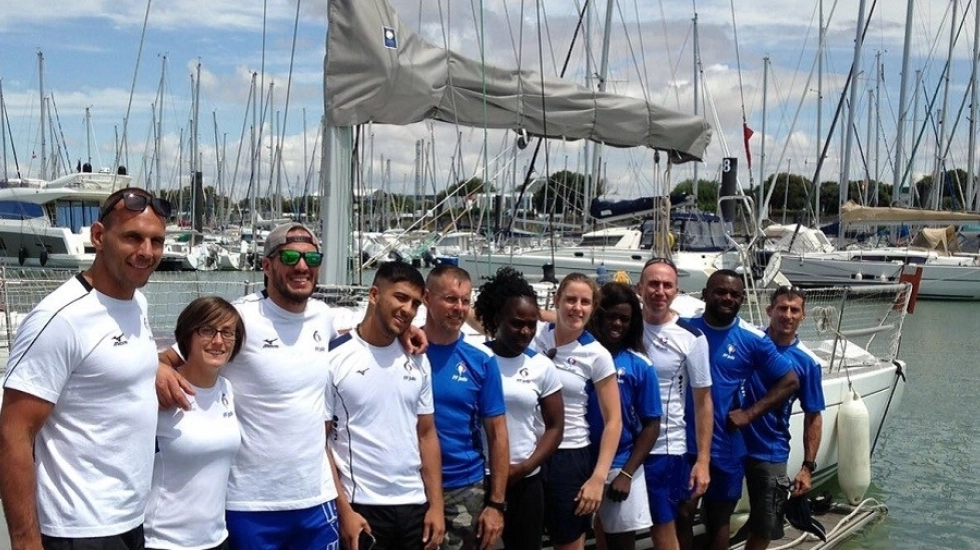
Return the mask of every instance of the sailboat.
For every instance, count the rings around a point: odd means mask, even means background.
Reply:
[[[712,133],[708,124],[699,117],[670,111],[639,99],[598,92],[558,79],[520,70],[508,70],[485,65],[429,44],[401,22],[386,0],[330,0],[324,94],[327,124],[321,173],[324,249],[328,258],[341,258],[346,250],[342,240],[350,236],[351,173],[352,126],[369,122],[401,125],[427,119],[513,130],[542,138],[585,139],[621,147],[649,147],[665,152],[669,161],[677,163],[701,159]],[[809,300],[811,322],[800,335],[821,359],[825,368],[824,391],[828,406],[816,481],[824,481],[852,463],[838,450],[839,414],[850,395],[862,395],[869,411],[868,444],[872,449],[890,412],[899,404],[905,385],[904,364],[897,356],[909,298],[909,285],[896,284],[857,289],[841,287],[811,293]],[[336,286],[346,283],[347,262],[324,262],[320,280]],[[802,416],[798,410],[792,421],[792,459],[798,464],[802,456]],[[694,298],[686,298],[677,305],[692,315],[699,306]],[[763,321],[757,312],[749,321],[759,324]]]

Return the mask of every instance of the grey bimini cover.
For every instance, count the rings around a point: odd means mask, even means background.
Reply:
[[[666,109],[643,99],[597,92],[554,76],[543,76],[534,72],[493,67],[429,44],[403,23],[385,0],[329,0],[327,47],[325,62],[325,107],[330,125],[341,127],[371,122],[400,125],[431,119],[473,127],[507,129],[545,137],[571,140],[586,139],[615,147],[647,147],[665,151],[672,163],[701,160],[712,135],[709,124],[703,118]]]

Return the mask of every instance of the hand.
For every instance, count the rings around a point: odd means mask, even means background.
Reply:
[[[412,355],[421,355],[426,352],[428,345],[427,337],[422,329],[411,324],[408,329],[399,336],[399,340],[408,352]]]
[[[727,419],[727,430],[730,432],[738,430],[747,426],[751,423],[751,419],[747,413],[742,409],[734,409],[729,412]]]
[[[477,537],[480,541],[480,550],[488,550],[494,547],[501,537],[504,525],[504,514],[495,508],[485,507],[478,518]]]
[[[575,515],[581,516],[595,513],[599,507],[603,493],[604,487],[604,479],[597,478],[594,476],[588,479],[580,489],[575,499],[578,504],[575,511]]]
[[[444,511],[441,506],[437,509],[430,505],[424,517],[424,525],[422,541],[424,545],[424,550],[434,550],[442,544],[445,534],[445,522]]]
[[[359,550],[359,539],[362,531],[370,535],[372,532],[370,526],[364,517],[358,513],[351,510],[348,514],[339,514],[339,520],[341,531],[341,537],[345,547],[349,550]]]
[[[632,483],[632,479],[620,472],[613,480],[607,491],[607,497],[614,502],[621,502],[626,500],[629,496]]]
[[[692,468],[689,487],[692,493],[690,499],[695,500],[705,493],[710,482],[710,469],[707,461],[702,462],[699,459]]]
[[[802,467],[793,482],[792,489],[792,496],[800,496],[806,494],[812,488],[812,474],[808,468]]]
[[[156,378],[156,389],[160,410],[166,410],[178,407],[184,410],[190,410],[190,402],[187,398],[187,394],[194,396],[195,392],[192,385],[178,372],[170,366],[163,363],[159,363]]]

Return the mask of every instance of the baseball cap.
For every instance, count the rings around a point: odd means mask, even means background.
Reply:
[[[311,230],[303,224],[294,222],[280,225],[271,231],[265,240],[263,255],[268,257],[275,253],[280,247],[292,242],[304,242],[313,244],[319,252],[320,246],[319,241]],[[301,230],[307,233],[307,235],[295,235],[287,236],[292,230]]]

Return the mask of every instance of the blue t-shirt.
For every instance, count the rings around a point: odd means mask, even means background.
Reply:
[[[822,369],[817,359],[808,348],[798,341],[786,346],[776,345],[777,350],[791,362],[798,378],[800,386],[796,393],[781,407],[771,411],[760,417],[743,430],[743,434],[749,456],[758,460],[776,463],[784,463],[789,460],[790,448],[790,418],[794,402],[798,397],[802,410],[806,413],[822,412],[825,408],[825,400],[822,387]],[[758,375],[754,375],[745,383],[745,407],[751,406],[765,395],[769,388]]]
[[[448,345],[429,344],[426,354],[432,368],[432,388],[435,411],[434,418],[440,444],[442,461],[443,486],[452,489],[466,486],[480,481],[485,476],[485,467],[482,430],[482,419],[503,415],[505,408],[500,371],[493,353],[484,346],[476,346],[464,341],[462,334],[455,343]]]
[[[728,414],[731,410],[742,407],[741,387],[748,378],[756,372],[769,387],[791,370],[791,363],[780,354],[773,343],[762,331],[737,317],[729,327],[718,328],[708,325],[701,315],[693,318],[689,321],[705,334],[709,347],[709,358],[712,382],[711,391],[714,413],[714,423],[711,454],[712,459],[722,461],[740,460],[747,454],[741,431],[729,432],[726,427]],[[688,453],[696,453],[697,448],[693,417],[693,400],[689,395],[687,431]]]
[[[659,419],[663,414],[658,377],[650,362],[644,357],[630,350],[621,350],[614,358],[622,409],[622,429],[621,436],[612,465],[613,469],[623,467],[631,454],[634,442],[642,429],[644,421]],[[598,453],[598,448],[601,440],[604,424],[595,389],[590,385],[588,390],[587,419],[589,425],[590,443],[595,453]]]

